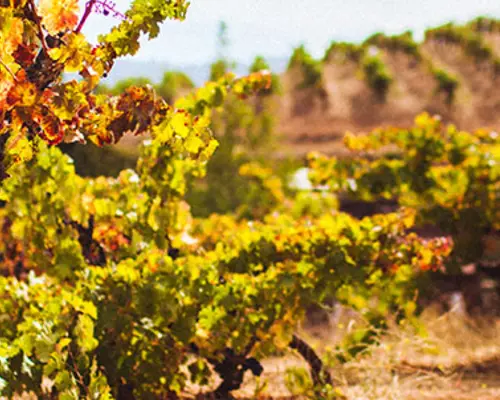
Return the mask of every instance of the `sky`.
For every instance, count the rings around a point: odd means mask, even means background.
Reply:
[[[294,47],[303,44],[316,57],[321,57],[332,40],[344,40],[358,42],[376,32],[399,33],[409,29],[413,31],[416,39],[421,38],[426,27],[434,26],[450,21],[463,22],[480,15],[486,15],[500,18],[500,0],[293,0],[192,0],[186,20],[182,22],[168,21],[164,23],[159,37],[151,41],[144,41],[141,50],[134,57],[139,60],[161,62],[179,66],[205,63],[213,61],[217,54],[216,38],[219,24],[222,20],[227,23],[229,40],[228,55],[234,61],[248,63],[257,55],[268,57],[289,57]],[[92,14],[82,31],[93,41],[99,33],[104,33],[119,21],[110,16]],[[116,9],[125,12],[132,0],[116,0]],[[82,10],[86,1],[80,0]]]

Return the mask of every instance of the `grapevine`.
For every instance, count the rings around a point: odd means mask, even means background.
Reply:
[[[0,89],[1,178],[0,241],[0,395],[11,398],[31,392],[40,398],[90,398],[109,399],[176,398],[192,382],[208,389],[213,372],[223,380],[212,394],[225,399],[242,384],[244,371],[262,374],[261,359],[287,348],[296,349],[310,364],[317,397],[333,396],[335,383],[312,348],[295,334],[307,308],[333,297],[378,323],[391,318],[412,320],[417,306],[414,300],[417,279],[429,270],[444,270],[454,247],[447,237],[423,240],[411,230],[417,222],[438,212],[457,210],[452,230],[446,232],[461,244],[462,237],[455,232],[471,209],[481,217],[480,229],[498,228],[498,140],[484,131],[472,136],[450,128],[443,138],[440,122],[421,116],[414,131],[380,131],[371,137],[347,138],[350,149],[365,150],[393,143],[404,151],[401,159],[369,161],[356,157],[351,164],[320,158],[312,159],[317,181],[364,197],[397,196],[404,206],[395,213],[360,219],[325,207],[313,213],[304,208],[293,214],[281,182],[270,169],[253,162],[241,165],[238,172],[250,182],[249,208],[233,214],[194,218],[185,197],[189,182],[205,175],[208,161],[218,146],[210,127],[218,112],[234,98],[243,99],[261,91],[257,106],[278,87],[260,59],[247,77],[237,78],[229,72],[169,104],[150,86],[133,86],[116,95],[97,94],[95,89],[119,57],[136,54],[141,36],[157,37],[162,21],[185,18],[189,3],[182,0],[158,1],[135,0],[123,14],[109,1],[88,1],[81,17],[76,0],[0,2]],[[123,170],[116,178],[85,178],[76,174],[73,161],[54,145],[66,141],[90,141],[100,146],[118,142],[125,134],[146,135],[135,169]],[[115,15],[119,24],[93,44],[87,41],[81,30],[94,11]],[[319,65],[300,48],[291,62],[304,68],[306,85],[322,85]],[[255,207],[264,192],[270,202],[268,210]],[[78,72],[80,79],[63,80],[63,72]]]
[[[486,255],[482,240],[488,233],[497,231],[500,227],[500,216],[498,212],[500,180],[499,175],[499,142],[497,132],[482,130],[472,133],[461,131],[452,125],[446,127],[438,118],[423,114],[416,118],[416,126],[410,129],[387,128],[377,130],[368,135],[346,135],[345,140],[346,146],[352,151],[352,157],[347,161],[312,155],[311,160],[311,178],[318,184],[326,184],[334,191],[347,193],[356,198],[371,201],[379,198],[396,199],[400,205],[415,209],[418,213],[418,225],[435,224],[447,234],[454,236],[455,242],[460,244],[454,251],[455,260],[459,265],[477,261]],[[395,158],[379,158],[373,161],[367,160],[366,155],[388,147],[394,146],[399,152]]]

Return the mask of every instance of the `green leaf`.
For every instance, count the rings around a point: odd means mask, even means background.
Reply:
[[[17,340],[17,342],[13,342],[3,338],[0,338],[0,358],[11,358],[18,354],[21,346]],[[32,347],[26,346],[31,349]]]
[[[26,355],[30,356],[32,353],[33,348],[35,344],[35,338],[33,334],[28,333],[23,335],[18,339],[18,344],[20,348]]]
[[[79,315],[77,324],[75,328],[75,333],[77,337],[77,342],[84,352],[88,352],[94,350],[98,345],[98,341],[94,337],[94,324],[92,319],[87,315],[83,314]]]

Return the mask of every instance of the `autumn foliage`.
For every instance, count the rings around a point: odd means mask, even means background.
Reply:
[[[316,398],[333,398],[341,396],[318,356],[295,332],[307,308],[332,298],[359,311],[370,323],[383,328],[388,320],[412,322],[416,311],[417,279],[429,270],[446,271],[452,253],[467,210],[481,210],[482,228],[498,228],[498,139],[484,132],[474,135],[450,130],[441,140],[439,121],[421,116],[414,130],[382,130],[371,137],[347,138],[352,151],[374,148],[389,143],[401,147],[403,156],[396,160],[370,161],[354,157],[352,165],[320,157],[311,158],[314,179],[330,194],[348,190],[361,197],[397,196],[403,207],[395,213],[358,219],[335,210],[328,201],[316,201],[316,191],[293,195],[284,191],[281,181],[270,170],[254,162],[242,165],[237,172],[250,180],[248,209],[260,198],[269,199],[270,207],[253,212],[193,218],[184,197],[189,182],[205,175],[207,162],[219,146],[210,129],[212,116],[232,99],[254,99],[270,91],[273,77],[265,70],[240,79],[229,73],[168,105],[151,87],[132,87],[115,96],[94,93],[98,83],[107,74],[118,57],[136,54],[142,34],[154,39],[165,19],[184,19],[189,5],[183,1],[135,0],[123,14],[107,2],[91,1],[80,11],[76,1],[0,1],[0,159],[2,163],[0,225],[0,395],[10,398],[30,391],[40,398],[83,399],[138,399],[177,398],[192,383],[222,400],[241,385],[246,370],[258,376],[264,370],[259,360],[290,348],[302,355],[310,365]],[[122,171],[117,178],[84,178],[76,174],[73,162],[54,145],[63,141],[91,141],[101,146],[117,142],[126,134],[147,134],[135,169]],[[452,237],[423,239],[411,231],[421,219],[432,218],[434,211],[453,213]],[[91,45],[80,30],[96,11],[117,17],[117,26]],[[356,348],[374,340],[371,329],[352,338]],[[63,72],[78,72],[79,79],[65,79]],[[222,378],[214,385],[213,375]]]

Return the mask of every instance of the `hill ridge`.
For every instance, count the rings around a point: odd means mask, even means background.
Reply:
[[[373,35],[360,45],[333,42],[322,61],[312,60],[303,47],[297,49],[290,61],[287,71],[282,75],[283,85],[283,97],[280,101],[280,129],[283,133],[283,142],[294,152],[302,154],[321,144],[321,150],[330,153],[336,151],[336,144],[345,131],[367,131],[381,125],[410,126],[416,114],[426,111],[432,114],[439,114],[447,122],[455,123],[460,129],[475,129],[481,127],[500,129],[500,93],[497,89],[500,75],[500,21],[481,17],[463,25],[446,24],[426,31],[425,38],[421,43],[414,42],[410,31],[400,35],[388,36],[380,33]]]

